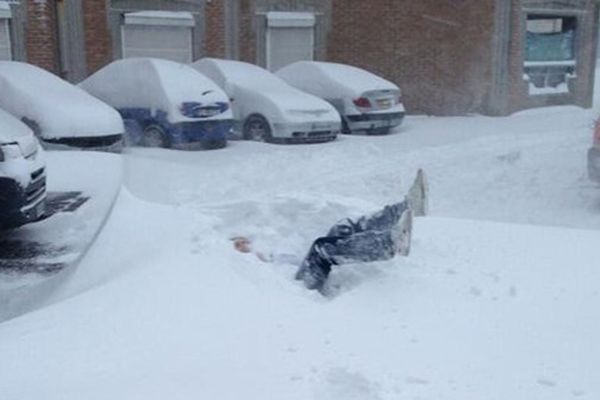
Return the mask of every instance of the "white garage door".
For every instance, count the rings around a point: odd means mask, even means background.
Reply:
[[[9,27],[8,19],[0,18],[0,60],[11,60],[11,47]]]
[[[268,69],[275,71],[293,62],[304,60],[313,60],[314,54],[314,34],[315,18],[313,14],[307,13],[269,12],[267,16],[268,25],[266,41],[267,47],[267,65]]]
[[[192,63],[192,28],[194,23],[193,17],[188,13],[140,12],[127,14],[123,28],[122,34],[123,58],[140,57],[152,57],[161,58],[183,63]]]

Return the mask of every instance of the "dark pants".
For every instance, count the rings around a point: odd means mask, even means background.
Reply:
[[[356,220],[346,219],[339,222],[331,228],[327,236],[316,239],[313,243],[303,263],[308,263],[319,266],[326,276],[330,273],[331,265],[339,265],[351,263],[379,261],[393,258],[395,251],[390,229],[398,222],[404,211],[408,209],[408,204],[404,201],[393,205],[387,206],[382,210],[370,216],[364,216]]]

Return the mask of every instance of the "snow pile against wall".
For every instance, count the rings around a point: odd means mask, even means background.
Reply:
[[[124,130],[122,121],[119,115],[115,110],[76,87],[52,74],[32,65],[18,62],[0,62],[0,107],[4,109],[20,120],[24,118],[33,122],[38,126],[44,139],[52,139],[70,137],[89,137],[121,134]]]

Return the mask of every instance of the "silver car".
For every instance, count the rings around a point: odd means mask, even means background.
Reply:
[[[278,76],[294,87],[326,100],[336,108],[342,117],[343,123],[342,132],[347,133],[361,131],[370,134],[387,134],[393,128],[401,124],[405,115],[405,110],[401,100],[401,91],[397,85],[367,71],[348,65],[324,62],[306,61],[301,61],[289,65],[276,72]]]

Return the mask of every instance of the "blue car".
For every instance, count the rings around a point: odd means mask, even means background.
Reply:
[[[91,76],[80,84],[81,88],[118,110],[124,120],[126,129],[126,141],[129,145],[183,149],[211,149],[225,147],[233,124],[233,117],[228,97],[216,84],[191,67],[171,61],[149,58],[132,58],[113,62]]]

